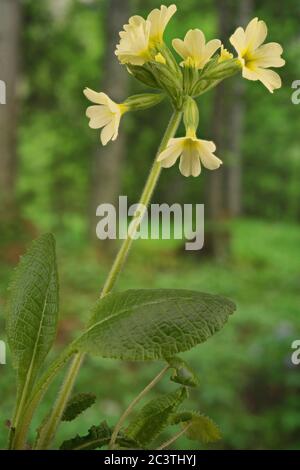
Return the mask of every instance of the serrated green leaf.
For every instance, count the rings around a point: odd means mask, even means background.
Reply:
[[[89,430],[87,435],[83,436],[77,436],[69,440],[63,442],[60,448],[62,450],[92,450],[103,447],[109,443],[111,436],[111,431],[109,427],[105,421],[97,426],[92,426]]]
[[[184,360],[180,358],[175,356],[175,357],[167,359],[168,364],[169,362],[170,367],[174,369],[174,371],[170,379],[174,382],[190,387],[194,387],[198,385],[199,381],[194,371],[190,367]]]
[[[108,294],[95,305],[91,325],[88,329],[77,341],[77,348],[87,352],[104,357],[128,360],[155,360],[173,356],[180,352],[188,350],[200,343],[205,341],[224,326],[229,316],[235,309],[234,303],[229,300],[219,296],[186,290],[159,289],[155,290],[130,290],[125,292]]]
[[[61,450],[92,450],[96,449],[101,448],[109,444],[111,438],[112,432],[105,420],[104,422],[97,426],[92,426],[89,430],[87,435],[83,436],[77,436],[69,440],[64,441],[60,447]],[[126,448],[137,448],[137,443],[131,439],[124,436],[120,433],[115,442],[121,447]]]
[[[63,413],[62,417],[62,421],[71,421],[75,419],[79,415],[94,404],[96,400],[96,396],[91,393],[80,393],[70,398]]]
[[[169,416],[176,411],[181,403],[187,398],[187,392],[185,386],[173,392],[154,399],[144,406],[134,419],[131,422],[126,430],[125,435],[135,440],[142,446],[148,446],[153,440],[159,436],[159,435],[168,424]]]
[[[7,332],[8,342],[12,355],[13,364],[17,371],[18,383],[18,394],[23,393],[24,388],[28,394],[32,386],[37,374],[47,355],[54,341],[57,329],[58,311],[58,284],[55,249],[55,240],[52,234],[45,234],[32,243],[31,247],[21,260],[16,270],[10,290],[7,317]]]
[[[208,417],[199,413],[187,411],[182,411],[184,412],[177,413],[171,416],[168,423],[174,425],[182,423],[185,426],[189,425],[186,430],[185,434],[190,440],[194,440],[199,441],[203,443],[215,442],[221,439],[221,434],[218,426]]]

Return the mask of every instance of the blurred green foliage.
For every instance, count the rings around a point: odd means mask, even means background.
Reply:
[[[299,106],[291,104],[291,83],[300,77],[299,1],[280,2],[256,0],[255,15],[264,19],[269,26],[270,39],[283,43],[287,65],[281,72],[284,87],[272,96],[259,84],[247,83],[245,134],[243,138],[243,203],[245,215],[252,217],[232,223],[232,259],[225,263],[186,254],[172,241],[139,241],[134,248],[124,275],[120,279],[119,288],[160,287],[189,288],[227,295],[238,303],[238,312],[222,332],[202,346],[183,356],[200,375],[200,390],[191,393],[190,407],[212,417],[220,426],[224,437],[218,448],[235,449],[300,448],[300,368],[290,365],[291,344],[300,334],[299,306],[300,208]],[[86,239],[91,157],[98,142],[98,134],[88,128],[85,113],[87,103],[82,93],[84,86],[100,89],[106,40],[103,29],[106,18],[107,1],[84,2],[73,0],[64,18],[57,22],[49,13],[46,1],[24,0],[22,105],[18,134],[19,174],[17,191],[22,217],[38,231],[51,230],[57,235],[59,269],[61,281],[61,321],[57,344],[59,349],[75,335],[86,319],[89,309],[99,292],[109,267],[106,257],[90,248]],[[159,365],[143,365],[87,359],[76,388],[79,392],[94,392],[97,396],[97,404],[72,423],[63,423],[59,431],[57,443],[106,419],[112,425],[132,398],[158,370]],[[126,116],[123,123],[126,129],[127,147],[121,194],[127,194],[132,202],[136,201],[170,111],[165,105],[140,114]],[[187,29],[198,27],[204,30],[210,40],[216,33],[216,15],[213,0],[185,0],[178,3],[179,11],[168,29],[167,38],[182,37]],[[203,178],[184,180],[176,167],[164,172],[155,196],[156,201],[174,202],[174,188],[176,188],[176,202],[203,202]],[[13,372],[8,356],[8,365],[0,368],[1,420],[0,447],[7,441],[3,422],[11,416],[14,390]],[[211,139],[212,95],[203,97],[200,109],[201,137]],[[1,306],[5,304],[5,292],[12,267],[4,262],[0,270]],[[161,0],[134,0],[132,11],[142,14],[159,5]],[[1,245],[12,239],[23,242],[22,228],[17,225],[0,236]],[[53,386],[34,421],[37,426],[50,407],[55,391]],[[169,392],[175,385],[165,380],[156,389]],[[144,88],[132,80],[130,93],[140,92]],[[191,448],[191,443],[183,438],[177,444],[182,448]]]
[[[232,260],[226,263],[211,262],[189,256],[178,256],[178,242],[162,241],[139,241],[129,260],[127,271],[120,279],[119,289],[150,287],[180,287],[219,293],[234,299],[239,307],[224,329],[206,343],[182,355],[198,374],[200,386],[191,392],[188,407],[206,413],[219,424],[224,439],[213,447],[231,449],[300,449],[300,368],[291,364],[291,344],[299,335],[299,276],[300,234],[298,226],[274,223],[244,220],[233,224]],[[57,444],[79,432],[83,435],[91,425],[99,423],[105,418],[112,425],[131,400],[160,369],[162,365],[153,363],[142,364],[87,358],[80,372],[76,392],[91,392],[97,395],[97,403],[71,423],[62,423],[57,438]],[[58,243],[58,263],[61,286],[61,298],[60,327],[57,340],[57,349],[61,349],[64,344],[75,336],[84,323],[109,267],[107,261],[96,258],[92,249],[68,249],[59,238]],[[14,398],[14,384],[13,373],[8,356],[8,365],[1,368],[1,422],[10,417]],[[50,407],[61,378],[59,376],[33,420],[36,428]],[[177,386],[165,378],[155,389],[149,398],[155,397],[158,392],[169,392]],[[174,448],[191,448],[191,442],[181,438]],[[3,427],[0,436],[0,447],[5,445],[6,433]],[[1,286],[7,282],[6,277]]]
[[[107,2],[103,0],[90,3],[72,1],[64,19],[56,22],[50,14],[46,2],[25,1],[23,106],[19,132],[19,149],[21,164],[18,193],[24,215],[41,227],[49,229],[67,229],[85,236],[85,220],[88,204],[91,156],[98,141],[98,133],[88,128],[85,113],[87,103],[82,93],[84,86],[100,89],[103,72],[102,56],[106,46],[103,26],[106,19]],[[298,181],[300,173],[300,161],[298,141],[300,128],[299,107],[291,103],[291,83],[300,77],[299,42],[298,28],[300,16],[300,5],[294,0],[289,0],[290,8],[284,7],[269,0],[255,2],[254,14],[264,19],[269,27],[269,40],[282,43],[287,64],[280,72],[283,79],[283,88],[271,96],[261,84],[246,83],[246,111],[245,134],[243,140],[243,204],[245,213],[272,219],[279,217],[288,220],[299,220],[300,214],[299,206],[300,188]],[[127,148],[123,176],[123,191],[134,203],[139,194],[161,134],[161,130],[167,122],[170,110],[163,104],[157,108],[141,113],[126,116],[122,124],[126,128],[127,138]],[[189,27],[201,27],[209,38],[216,36],[216,15],[213,0],[186,0],[178,5],[178,11],[168,28],[166,36],[167,41],[174,37],[182,37]],[[195,179],[190,178],[187,185],[175,167],[164,173],[156,195],[157,200],[174,200],[172,187],[176,187],[176,200],[195,202],[202,198],[203,178]],[[200,136],[211,139],[211,106],[212,94],[207,94],[200,103]],[[161,0],[148,0],[144,2],[133,2],[132,9],[137,13],[146,14],[150,9],[160,5]],[[133,78],[130,82],[130,92],[135,93],[144,89]]]

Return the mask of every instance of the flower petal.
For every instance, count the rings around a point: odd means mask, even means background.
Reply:
[[[272,70],[260,68],[256,70],[258,78],[272,94],[275,89],[277,89],[281,88],[282,84],[281,78],[278,73]]]
[[[191,173],[193,177],[196,177],[200,175],[201,171],[201,164],[198,151],[197,148],[194,148],[191,153]]]
[[[102,129],[100,137],[103,146],[104,146],[112,139],[115,133],[115,125],[113,120],[112,120]]]
[[[120,119],[119,115],[118,117],[117,115],[114,120],[114,133],[112,139],[112,141],[115,141],[117,139],[119,131]]]
[[[190,62],[194,67],[198,69],[203,68],[208,61],[211,57],[221,45],[221,41],[217,40],[211,40],[206,44],[205,36],[203,32],[199,29],[194,29],[188,31],[183,41],[179,39],[175,39],[172,44],[174,48],[182,58],[187,59],[191,59]]]
[[[186,35],[184,41],[188,50],[190,56],[194,58],[201,56],[202,56],[205,45],[205,36],[203,32],[199,29],[192,29],[194,30],[189,30]]]
[[[280,56],[283,52],[282,46],[277,43],[274,42],[265,44],[258,48],[255,52],[255,62],[257,66],[265,68],[272,67],[281,67],[285,65],[285,60]]]
[[[157,161],[161,162],[162,167],[165,168],[169,168],[174,165],[178,158],[182,152],[183,148],[183,146],[182,142],[175,141],[177,142],[173,143],[169,146],[158,156]],[[175,140],[177,139],[173,139],[173,141]]]
[[[200,157],[202,163],[206,169],[213,170],[219,168],[222,163],[222,161],[217,157],[213,154],[216,148],[215,144],[211,141],[199,140],[198,143],[198,150]]]
[[[89,123],[89,127],[92,129],[98,129],[103,127],[110,123],[113,119],[112,116],[108,116],[110,117],[96,117],[91,119]]]
[[[259,80],[259,78],[256,69],[253,69],[253,70],[245,66],[242,70],[242,76],[246,79],[253,81],[255,81]]]
[[[91,119],[99,117],[111,117],[111,113],[112,114],[110,111],[106,106],[102,105],[92,105],[94,106],[89,106],[86,111],[86,116]]]
[[[121,63],[130,63],[134,65],[143,65],[148,60],[149,50],[149,41],[151,25],[150,21],[146,20],[140,16],[136,15],[129,19],[129,23],[123,26],[123,31],[119,32],[120,38],[120,42],[116,47],[115,54]]]
[[[185,147],[181,157],[180,160],[179,169],[183,176],[188,177],[192,175],[192,155],[190,149],[187,147]]]
[[[265,22],[261,20],[259,22],[258,18],[254,18],[248,25],[245,32],[246,43],[246,47],[251,50],[254,50],[258,48],[265,40],[267,36],[268,30]]]
[[[208,42],[205,47],[205,56],[207,60],[208,61],[215,52],[220,48],[222,44],[220,40],[216,39],[215,39]]]
[[[239,54],[240,54],[244,51],[246,42],[246,38],[244,29],[242,27],[238,27],[234,33],[230,38],[230,42],[233,46],[237,52]]]
[[[184,59],[186,59],[188,56],[188,50],[183,40],[179,39],[173,39],[172,44],[173,47],[176,52]]]
[[[86,97],[91,101],[97,104],[103,105],[107,105],[108,101],[110,99],[106,94],[101,92],[99,93],[94,91],[94,90],[87,88],[85,88],[83,92]]]
[[[151,40],[156,40],[161,41],[163,37],[164,32],[170,20],[177,10],[175,3],[167,7],[163,4],[160,9],[155,9],[151,11],[147,18],[147,20],[151,22],[150,37]]]

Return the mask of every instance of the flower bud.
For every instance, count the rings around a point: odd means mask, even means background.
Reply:
[[[129,64],[128,63],[127,68],[128,72],[134,76],[137,80],[146,85],[152,88],[160,89],[161,87],[155,78],[152,72],[147,68],[146,67],[148,66],[137,66]]]
[[[220,62],[216,59],[204,69],[198,80],[194,86],[191,93],[193,97],[197,97],[218,85],[221,81],[234,75],[241,69],[241,65],[238,59],[231,59],[224,61]]]
[[[183,83],[182,74],[180,70],[178,74],[173,71],[168,65],[153,61],[151,64],[151,69],[156,79],[160,86],[170,97],[173,103],[176,108],[181,108],[182,104],[182,89]]]
[[[173,71],[177,76],[181,75],[180,67],[179,66],[173,54],[166,44],[162,43],[156,48],[158,52],[159,53],[164,57],[166,65],[170,68],[169,69]]]
[[[183,82],[184,92],[188,95],[190,95],[193,88],[197,82],[199,78],[199,74],[198,70],[194,67],[191,67],[187,65],[186,65],[182,68],[183,78]]]
[[[203,72],[199,78],[200,79],[206,79],[210,80],[214,79],[224,79],[229,77],[233,75],[241,69],[241,64],[238,59],[234,58],[229,60],[221,61],[217,60],[214,64]]]
[[[184,124],[187,131],[190,130],[196,131],[198,127],[199,123],[199,112],[197,104],[193,98],[189,97],[188,97],[185,102],[184,107]]]
[[[134,95],[126,99],[122,104],[124,106],[129,110],[127,111],[135,111],[147,109],[151,107],[155,106],[161,102],[165,97],[165,93],[144,93],[146,94],[142,94]]]
[[[192,91],[192,93],[191,93],[193,97],[198,97],[203,94],[212,89],[216,87],[222,80],[200,80],[195,86]]]

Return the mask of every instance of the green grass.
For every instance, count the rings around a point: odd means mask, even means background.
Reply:
[[[158,241],[138,241],[130,256],[126,268],[119,280],[118,289],[146,287],[151,288],[161,287],[186,288],[222,294],[234,300],[239,308],[223,330],[206,343],[184,355],[200,376],[200,388],[192,391],[188,406],[209,415],[219,424],[223,434],[223,440],[213,447],[239,449],[300,448],[300,367],[292,366],[290,361],[292,340],[300,338],[299,291],[300,267],[300,231],[298,226],[249,220],[241,220],[231,226],[232,236],[231,259],[225,262],[212,262],[200,254],[193,255],[182,252],[178,249],[178,242]],[[61,425],[56,444],[78,432],[84,434],[90,426],[106,419],[112,425],[129,402],[160,369],[160,364],[141,364],[88,358],[81,372],[75,390],[96,392],[97,404],[74,422]],[[109,266],[107,258],[80,247],[74,247],[66,240],[58,240],[58,259],[61,287],[61,323],[57,341],[57,349],[61,347],[75,335],[88,316],[88,312],[101,288]],[[13,403],[14,377],[9,357],[8,364],[0,368],[1,406],[1,422],[10,417]],[[36,427],[53,401],[57,381],[34,419]],[[173,389],[175,385],[165,379],[151,395]],[[193,443],[181,438],[174,448],[198,448]],[[4,266],[0,272],[2,287],[7,286],[9,268]],[[0,447],[5,445],[5,425],[0,435]]]

